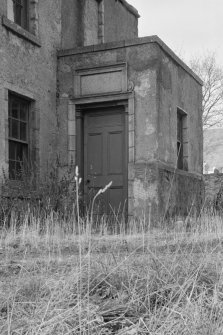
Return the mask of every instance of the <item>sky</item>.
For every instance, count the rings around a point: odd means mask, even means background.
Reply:
[[[140,16],[139,23],[139,37],[146,36],[157,35],[175,52],[186,62],[193,58],[202,56],[204,54],[215,53],[218,64],[223,67],[223,0],[128,0],[139,12]]]

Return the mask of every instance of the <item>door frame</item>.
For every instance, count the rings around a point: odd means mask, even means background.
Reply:
[[[81,97],[71,97],[67,99],[68,127],[68,164],[77,165],[80,171],[83,172],[83,157],[81,153],[83,153],[83,125],[84,127],[83,119],[84,115],[83,110],[90,107],[107,106],[113,107],[118,106],[124,106],[125,110],[125,122],[128,150],[127,148],[128,159],[127,174],[128,178],[127,185],[128,198],[127,202],[128,218],[129,222],[133,218],[135,205],[134,204],[134,186],[135,164],[135,153],[136,149],[135,136],[135,94],[133,90],[123,93],[115,93],[96,95]]]
[[[84,168],[85,152],[84,136],[85,134],[85,116],[91,113],[98,112],[99,108],[102,114],[106,115],[106,112],[110,112],[112,108],[117,109],[117,113],[121,112],[124,116],[124,125],[125,147],[125,157],[126,155],[125,164],[125,170],[123,183],[124,193],[126,196],[126,202],[125,207],[126,217],[128,214],[128,163],[129,159],[128,154],[128,101],[119,101],[117,102],[106,102],[86,104],[76,105],[76,132],[77,136],[76,151],[76,163],[79,167],[80,171],[80,176],[82,180],[81,187],[80,186],[81,191],[86,199],[85,189],[84,184],[85,186],[85,166]]]

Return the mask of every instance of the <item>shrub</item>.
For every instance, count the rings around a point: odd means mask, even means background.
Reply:
[[[58,158],[55,165],[51,165],[43,178],[36,174],[36,170],[33,165],[29,165],[29,169],[25,167],[21,166],[21,172],[16,180],[10,180],[4,175],[1,190],[1,194],[0,198],[1,202],[0,215],[0,225],[9,226],[12,222],[12,218],[16,219],[18,225],[24,222],[24,217],[28,215],[29,217],[34,216],[44,222],[46,217],[55,213],[59,219],[68,220],[75,214],[76,198],[75,167],[73,164],[62,170],[61,165]]]

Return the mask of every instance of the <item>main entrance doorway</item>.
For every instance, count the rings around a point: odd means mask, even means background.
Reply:
[[[89,207],[92,206],[92,202],[97,192],[102,189],[112,181],[112,186],[95,200],[93,211],[94,215],[104,215],[111,217],[119,218],[127,213],[127,143],[125,126],[125,111],[124,107],[116,106],[116,107],[96,108],[89,110],[84,110],[84,141],[83,145],[84,151],[83,163],[84,169],[84,188],[85,198]]]

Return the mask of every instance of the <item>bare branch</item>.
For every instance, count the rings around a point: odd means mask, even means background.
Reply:
[[[223,69],[218,66],[216,62],[216,58],[214,54],[210,54],[200,59],[201,58],[197,58],[193,59],[190,63],[192,70],[202,79],[204,83],[203,90],[203,100],[202,104],[203,112],[203,124],[204,128],[212,127],[218,125],[223,125]]]

